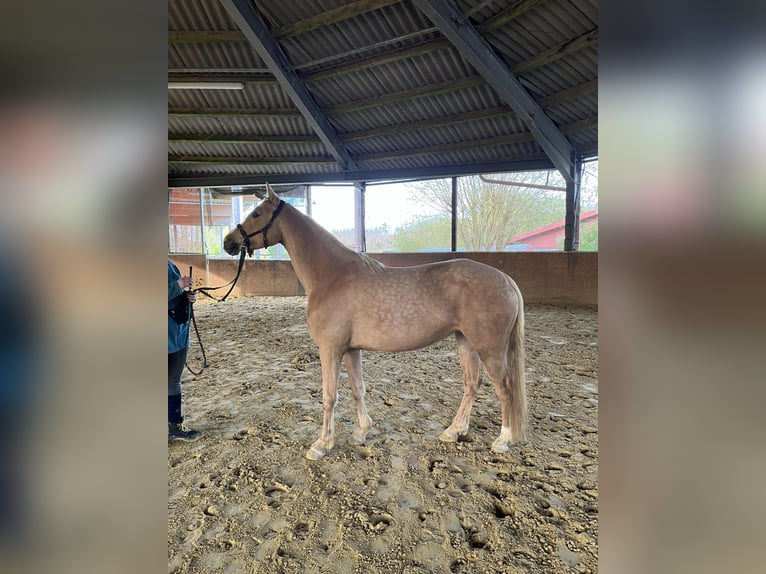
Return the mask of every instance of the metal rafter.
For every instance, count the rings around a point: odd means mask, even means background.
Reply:
[[[243,32],[250,43],[264,61],[279,82],[282,88],[298,108],[344,171],[358,168],[325,116],[303,83],[291,68],[281,49],[270,33],[265,23],[249,0],[221,0],[221,3]]]
[[[511,116],[516,114],[511,108],[503,106],[389,126],[340,134],[339,139],[344,142],[450,125],[460,122],[479,120],[500,116]],[[323,109],[329,115],[346,111],[352,111],[415,99],[421,97],[429,97],[444,93],[465,89],[487,83],[479,76],[474,76],[463,80],[428,86],[386,95],[375,99],[352,102]],[[230,109],[215,108],[207,109],[171,108],[167,114],[171,117],[250,117],[264,116],[279,117],[302,116],[297,110],[285,109]],[[537,104],[544,108],[562,103],[579,96],[597,91],[598,83],[596,79],[563,90],[536,100]],[[230,135],[198,134],[199,139],[212,142],[221,141],[234,141]],[[171,141],[177,138],[171,132],[168,137]]]
[[[315,30],[319,28],[332,25],[347,19],[355,17],[399,2],[402,0],[357,0],[357,1],[334,8],[320,13],[308,18],[274,29],[273,34],[275,38],[294,36]]]
[[[341,75],[357,72],[378,65],[388,64],[450,47],[451,43],[446,38],[439,38],[418,42],[405,47],[369,56],[357,57],[360,53],[399,42],[403,42],[413,38],[437,32],[439,28],[435,27],[408,35],[394,38],[358,49],[338,54],[319,60],[307,62],[293,66],[294,70],[301,72],[300,78],[305,82],[315,82]],[[515,65],[511,70],[515,75],[520,75],[568,56],[585,48],[596,45],[598,40],[598,30],[596,29],[562,43]],[[219,76],[236,72],[241,81],[249,82],[252,76],[254,81],[260,81],[264,70],[254,69],[244,72],[226,69],[210,69],[203,73],[211,75],[207,78],[198,78],[217,82]],[[334,64],[317,71],[303,72],[300,71],[338,60],[347,60],[349,56],[357,59],[339,64]]]
[[[554,123],[543,111],[486,41],[470,24],[463,20],[460,13],[453,2],[446,0],[413,0],[414,4],[434,23],[449,40],[463,57],[478,71],[497,92],[517,113],[527,126],[552,162],[568,182],[574,180],[574,148]]]
[[[172,188],[204,186],[212,185],[219,186],[251,185],[267,183],[274,184],[297,184],[343,182],[394,180],[398,179],[447,177],[469,175],[480,173],[493,173],[550,169],[554,167],[546,156],[502,162],[476,163],[447,166],[362,170],[351,172],[322,172],[303,174],[261,174],[225,175],[168,174],[168,186]]]
[[[492,147],[536,140],[532,133],[526,131],[503,136],[428,146],[419,148],[391,150],[377,153],[360,154],[356,156],[357,161],[387,160],[405,157],[409,158],[437,153],[459,151],[473,148]],[[193,160],[190,156],[171,156],[168,161],[173,162],[227,164],[274,163],[272,159],[265,160],[260,158],[239,156],[194,156]],[[590,117],[561,127],[563,132],[572,134],[596,127],[598,123],[597,117]],[[327,158],[295,158],[295,163],[306,162],[331,161]],[[278,160],[288,163],[294,162],[288,156]]]

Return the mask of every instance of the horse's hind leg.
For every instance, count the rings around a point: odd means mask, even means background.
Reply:
[[[503,453],[509,450],[509,445],[512,441],[511,430],[511,402],[512,398],[506,381],[504,361],[498,358],[493,357],[484,361],[485,367],[501,404],[501,431],[499,436],[492,444],[491,450],[496,453]]]
[[[492,382],[501,404],[501,433],[493,443],[491,449],[495,453],[507,452],[510,448],[510,444],[526,441],[525,419],[526,404],[525,400],[523,382],[518,383],[511,378],[517,375],[513,372],[513,366],[509,364],[506,349],[483,358],[484,363],[488,376]]]
[[[341,355],[336,349],[320,349],[320,358],[323,382],[323,426],[319,439],[315,441],[306,454],[307,459],[316,460],[321,458],[330,452],[334,445],[334,410],[337,400],[337,386]]]
[[[367,434],[371,428],[372,422],[368,414],[364,400],[365,394],[365,387],[362,375],[361,350],[350,350],[345,353],[344,360],[357,410],[358,424],[352,435],[352,440],[357,444],[364,444]]]
[[[480,360],[479,356],[462,333],[456,331],[456,338],[458,346],[458,352],[464,375],[464,395],[456,415],[452,423],[441,435],[439,439],[444,442],[456,442],[458,437],[466,434],[469,427],[470,414],[481,379],[480,372]]]

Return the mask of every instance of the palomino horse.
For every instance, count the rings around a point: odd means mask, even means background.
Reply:
[[[307,322],[309,333],[318,346],[322,371],[324,416],[321,434],[305,455],[314,461],[329,453],[335,442],[334,419],[340,364],[344,360],[357,409],[358,425],[351,436],[354,442],[363,445],[372,423],[365,405],[365,388],[362,376],[361,350],[398,352],[423,348],[455,333],[464,379],[464,395],[453,422],[440,436],[441,441],[454,442],[468,431],[470,414],[480,382],[481,360],[500,400],[502,421],[500,434],[491,447],[494,452],[506,452],[510,443],[526,441],[526,393],[524,377],[524,315],[522,295],[514,281],[504,273],[486,265],[465,259],[406,267],[387,267],[367,256],[350,250],[314,221],[283,201],[268,186],[268,195],[247,218],[226,236],[223,248],[233,256],[245,248],[249,253],[265,246],[282,243],[290,255],[293,267],[308,296]]]

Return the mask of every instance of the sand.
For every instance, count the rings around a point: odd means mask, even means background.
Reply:
[[[356,413],[345,373],[341,374],[339,403],[336,409],[336,447],[321,461],[308,461],[303,455],[318,435],[322,419],[320,366],[316,347],[305,327],[306,298],[242,297],[222,303],[197,302],[195,311],[210,365],[199,378],[184,372],[184,411],[188,425],[205,433],[200,442],[168,444],[168,571],[174,573],[361,573],[564,573],[597,571],[598,513],[598,333],[597,311],[589,308],[527,305],[526,320],[530,442],[499,456],[489,450],[500,429],[500,405],[488,380],[483,381],[473,411],[470,432],[454,445],[436,439],[451,422],[462,396],[462,377],[453,337],[422,350],[397,354],[362,352],[368,409],[374,423],[365,447],[350,443]],[[200,349],[194,341],[188,362],[196,371],[201,363]]]

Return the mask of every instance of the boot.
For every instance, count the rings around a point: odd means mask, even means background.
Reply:
[[[169,440],[178,440],[188,442],[193,442],[197,440],[201,437],[201,433],[199,431],[188,429],[183,421],[179,422],[168,422],[168,436]]]
[[[185,424],[181,412],[181,394],[168,396],[168,440],[179,440],[189,442],[197,441],[202,435],[199,431],[188,429]]]

